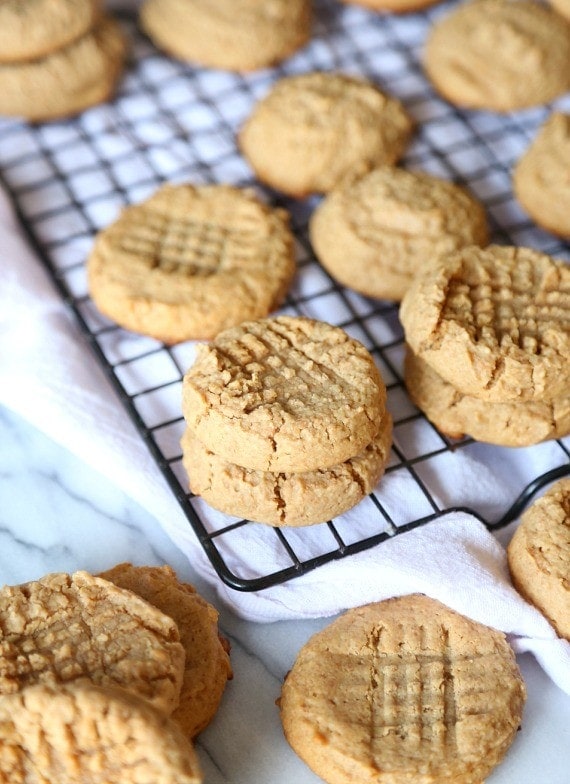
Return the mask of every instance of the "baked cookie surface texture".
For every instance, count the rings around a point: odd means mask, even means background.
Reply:
[[[165,185],[146,201],[124,208],[118,219],[97,235],[88,263],[88,276],[90,292],[99,310],[125,328],[171,343],[192,339],[211,339],[220,331],[247,319],[264,317],[282,302],[295,272],[293,240],[286,211],[266,206],[251,192],[223,185]]]
[[[526,692],[514,655],[503,634],[468,619],[425,596],[417,594],[351,609],[309,640],[301,650],[281,689],[280,710],[285,736],[296,753],[329,784],[447,784],[480,784],[502,759],[519,728]]]
[[[118,781],[124,784],[200,784],[202,776],[194,750],[174,723],[136,696],[116,688],[102,688],[84,682],[53,687],[44,684],[31,686],[20,692],[0,697],[0,784],[110,784]]]
[[[124,589],[134,592],[174,620],[180,633],[180,640],[186,655],[179,704],[170,717],[177,722],[187,737],[193,738],[208,725],[216,713],[228,680],[232,673],[227,644],[218,634],[218,611],[197,593],[193,586],[179,581],[174,571],[169,567],[146,567],[123,563],[101,573],[101,577]]]
[[[363,450],[377,434],[385,410],[386,388],[372,357],[365,347],[340,328],[304,317],[282,316],[247,322],[219,334],[213,342],[198,346],[197,359],[184,376],[182,408],[187,425],[209,450],[232,463],[260,471],[295,472],[327,468],[343,462]]]
[[[507,548],[508,562],[514,585],[521,594],[547,617],[560,636],[570,640],[570,479],[563,479],[556,483],[541,497],[535,501],[522,516],[521,520]]]
[[[442,258],[411,285],[401,303],[400,316],[407,342],[413,352],[461,393],[496,402],[536,400],[550,401],[567,397],[570,384],[570,267],[530,248],[491,245],[484,249],[471,246]]]
[[[543,124],[532,143],[516,164],[513,173],[513,184],[515,195],[525,210],[538,225],[555,234],[565,237],[570,237],[570,189],[568,185],[568,172],[570,168],[570,114],[554,113]]]
[[[438,92],[449,101],[461,107],[506,112],[547,103],[570,89],[570,23],[546,6],[532,0],[469,0],[460,5],[442,20],[435,24],[428,35],[424,55],[424,67],[427,75]]]
[[[17,116],[34,121],[40,121],[63,118],[76,114],[111,97],[122,72],[127,50],[126,41],[117,22],[112,17],[102,16],[86,34],[64,47],[37,59],[24,62],[0,64],[0,115]]]
[[[145,0],[141,8],[140,17],[142,27],[158,47],[181,59],[209,67],[237,71],[249,71],[273,65],[283,60],[305,45],[310,38],[312,22],[312,6],[309,0],[204,0]]]
[[[39,580],[15,586],[4,586],[0,591],[0,694],[10,694],[37,683],[53,685],[85,679],[102,686],[118,686],[136,694],[167,714],[177,706],[183,676],[184,650],[179,641],[179,632],[173,620],[135,595],[101,579],[81,571],[70,575],[62,573],[49,574]]]
[[[394,164],[403,154],[412,130],[412,122],[400,101],[384,94],[371,82],[337,73],[313,72],[282,78],[255,107],[239,133],[238,140],[242,152],[261,181],[288,194],[301,197],[313,192],[328,192],[347,176],[362,174],[380,164]]]
[[[480,202],[461,187],[430,175],[383,165],[351,183],[336,188],[327,195],[312,215],[310,222],[310,239],[319,261],[338,282],[367,296],[385,299],[400,300],[416,275],[435,258],[467,245],[486,245],[488,238],[485,210]]]

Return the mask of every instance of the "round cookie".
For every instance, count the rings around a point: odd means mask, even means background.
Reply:
[[[521,594],[547,617],[560,636],[570,640],[570,479],[564,479],[557,482],[541,497],[534,502],[524,514],[507,548],[508,563],[514,585]]]
[[[295,272],[293,239],[286,211],[264,205],[252,192],[223,185],[192,186],[166,184],[143,203],[126,207],[115,222],[97,235],[88,263],[88,277],[90,293],[100,311],[125,328],[171,343],[192,339],[211,339],[220,331],[248,319],[264,317],[282,302]]]
[[[530,248],[491,245],[484,249],[471,246],[440,259],[410,286],[401,303],[400,317],[410,349],[447,381],[464,394],[496,402],[537,400],[546,401],[567,397],[570,386],[570,333],[568,317],[570,310],[570,267]]]
[[[0,62],[4,63],[37,59],[66,46],[86,33],[93,25],[100,11],[101,0],[4,0],[0,4]]]
[[[122,588],[133,592],[173,619],[177,625],[186,656],[179,705],[171,715],[188,737],[193,738],[208,725],[216,713],[228,680],[232,675],[227,642],[218,635],[218,613],[214,607],[201,597],[191,585],[180,582],[175,573],[169,566],[157,567],[143,567],[122,563],[98,575]]]
[[[400,300],[416,275],[436,257],[468,245],[485,245],[489,240],[484,207],[463,188],[430,175],[389,166],[383,166],[332,191],[315,210],[310,221],[310,239],[319,261],[338,282],[369,297]]]
[[[378,434],[368,446],[357,455],[340,464],[327,469],[296,473],[277,473],[246,469],[219,457],[206,447],[187,429],[182,439],[183,463],[190,480],[190,488],[193,493],[202,497],[213,507],[227,514],[277,527],[285,526],[296,527],[306,526],[331,520],[352,508],[374,489],[382,475],[389,457],[392,440],[392,420],[387,412],[383,417]]]
[[[395,163],[403,154],[412,130],[412,122],[399,101],[384,94],[370,82],[337,73],[314,72],[284,78],[277,82],[265,98],[258,102],[239,133],[238,141],[242,152],[261,181],[288,194],[300,197],[313,192],[328,192],[347,176],[362,174],[378,165]]]
[[[509,447],[520,447],[532,445],[550,439],[562,437],[570,433],[570,395],[548,402],[537,401],[519,402],[492,402],[459,393],[453,385],[443,379],[421,359],[407,349],[405,363],[405,382],[411,400],[441,432],[452,438],[461,438],[466,434],[479,441]]]
[[[445,18],[433,26],[427,38],[424,56],[424,67],[427,75],[438,92],[449,101],[462,107],[507,112],[546,103],[570,89],[570,24],[546,6],[531,0],[471,0],[461,4]]]
[[[187,425],[209,450],[235,464],[262,471],[298,472],[322,469],[341,463],[363,450],[377,434],[385,411],[386,389],[377,367],[366,348],[340,328],[304,317],[281,317],[247,322],[221,333],[212,343],[199,345],[196,360],[184,376],[182,407]]]
[[[312,8],[310,0],[273,0],[269,3],[256,0],[144,0],[140,14],[141,25],[157,47],[180,59],[205,66],[235,71],[249,71],[273,65],[285,59],[309,41],[312,23]]]
[[[3,587],[0,591],[0,613],[3,619],[0,635],[0,694],[12,693],[35,683],[54,685],[86,678],[101,686],[115,685],[137,694],[165,713],[171,713],[178,704],[184,665],[184,653],[174,621],[138,597],[88,573],[79,571],[71,575],[60,573],[49,574],[39,580],[20,585]]]
[[[201,784],[202,776],[195,752],[175,724],[136,696],[116,688],[101,688],[86,682],[54,686],[40,685],[30,686],[21,692],[0,696],[0,784],[108,784],[119,781],[125,784],[148,782],[155,784]]]
[[[570,114],[554,113],[544,123],[532,143],[515,166],[513,173],[513,184],[515,195],[523,207],[536,223],[550,232],[565,237],[570,237],[570,190],[568,186],[568,172],[570,168]]]
[[[294,750],[314,772],[330,784],[398,784],[444,782],[480,784],[504,756],[519,727],[526,693],[513,653],[503,634],[470,620],[427,597],[417,594],[363,606],[345,613],[305,643],[283,685],[280,702],[281,717],[285,736]]]
[[[110,17],[101,17],[88,33],[65,47],[36,60],[11,64],[0,64],[0,115],[17,116],[33,121],[40,121],[68,117],[109,99],[122,72],[126,53],[126,41],[117,22]]]

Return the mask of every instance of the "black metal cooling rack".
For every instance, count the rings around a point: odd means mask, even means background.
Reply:
[[[34,125],[0,120],[0,181],[13,198],[22,225],[169,484],[214,568],[226,584],[241,591],[256,590],[283,582],[330,561],[361,551],[433,520],[452,509],[466,509],[495,531],[515,519],[538,490],[570,471],[570,441],[565,438],[527,449],[509,450],[445,438],[410,404],[402,380],[403,339],[395,305],[367,299],[337,285],[315,261],[307,236],[307,222],[317,200],[293,201],[258,185],[235,147],[236,132],[256,102],[280,76],[312,70],[339,70],[368,77],[404,103],[419,127],[402,164],[467,185],[486,205],[494,241],[534,247],[561,258],[570,259],[570,247],[535,227],[521,211],[512,195],[509,171],[553,106],[502,116],[481,112],[461,112],[437,97],[421,70],[421,49],[429,26],[454,5],[450,1],[425,12],[403,16],[383,15],[325,0],[316,1],[314,34],[310,45],[279,66],[244,76],[196,68],[164,56],[138,31],[135,11],[117,12],[132,43],[132,55],[116,100],[65,122]],[[185,426],[180,411],[181,380],[194,355],[192,344],[168,347],[147,338],[127,333],[100,316],[87,295],[85,260],[97,231],[110,223],[122,205],[142,200],[165,181],[228,182],[238,186],[253,185],[272,202],[289,210],[298,244],[298,276],[282,311],[330,321],[346,329],[372,352],[388,385],[388,405],[394,420],[394,446],[386,474],[376,491],[340,519],[305,529],[276,529],[219,514],[188,493],[178,442]],[[451,464],[462,459],[481,470],[481,487],[444,482]],[[505,489],[500,508],[486,497],[485,481],[491,476]],[[545,469],[536,477],[536,462]]]

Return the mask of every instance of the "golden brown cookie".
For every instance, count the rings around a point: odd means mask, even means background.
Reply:
[[[508,562],[514,585],[524,598],[536,606],[549,620],[560,636],[570,640],[570,479],[563,479],[556,483],[541,497],[534,502],[524,514],[507,548]]]
[[[182,439],[183,463],[188,475],[192,492],[203,497],[211,506],[227,514],[277,527],[286,526],[305,526],[327,521],[344,513],[357,504],[372,491],[382,476],[389,457],[392,440],[392,423],[390,415],[385,413],[378,434],[368,446],[357,455],[340,464],[326,469],[295,473],[276,473],[247,469],[219,457],[206,447],[187,429]]]
[[[423,276],[412,283],[402,301],[400,315],[407,342],[413,351],[443,378],[464,394],[496,402],[537,400],[546,401],[567,397],[570,386],[570,267],[542,253],[528,248],[490,245],[485,250],[472,246],[444,257],[428,269]]]
[[[184,376],[182,409],[188,426],[209,450],[235,464],[262,471],[285,472],[312,471],[336,465],[361,452],[378,433],[385,410],[386,390],[378,369],[366,348],[340,328],[304,317],[280,317],[247,322],[219,334],[212,343],[199,345],[196,360]]]
[[[265,98],[258,102],[239,134],[239,147],[261,181],[288,194],[300,197],[313,192],[328,192],[348,175],[359,175],[378,165],[395,163],[403,153],[412,131],[412,121],[399,101],[386,95],[370,82],[337,73],[314,72],[284,78],[277,82]]]
[[[563,15],[565,18],[570,19],[570,0],[548,0],[549,4],[559,13]]]
[[[428,597],[417,594],[352,609],[311,638],[301,650],[284,683],[279,704],[285,736],[298,755],[329,784],[406,784],[481,783],[505,755],[519,726],[526,693],[513,653],[503,634],[464,617]]]
[[[223,185],[192,186],[166,184],[143,203],[126,207],[114,223],[98,234],[88,262],[89,290],[99,310],[125,328],[171,343],[192,339],[210,339],[222,330],[248,319],[263,317],[280,304],[286,293],[295,271],[293,240],[286,211],[264,205],[252,192]]]
[[[532,0],[470,0],[461,4],[433,27],[428,36],[424,56],[424,65],[427,76],[444,98],[462,107],[506,112],[549,102],[570,89],[570,24],[546,6]]]
[[[0,784],[108,784],[119,781],[123,784],[141,784],[146,781],[155,784],[201,784],[202,776],[196,754],[175,723],[136,696],[117,688],[101,688],[87,682],[61,685],[41,684],[27,687],[21,692],[0,696]]]
[[[138,597],[88,573],[79,571],[71,575],[60,573],[49,574],[39,580],[15,586],[5,586],[0,591],[0,614],[2,618],[0,633],[0,694],[9,694],[35,683],[54,685],[86,678],[101,686],[116,685],[137,694],[165,713],[171,713],[178,703],[184,665],[184,650],[179,641],[179,632],[173,620]]]
[[[122,563],[104,572],[100,576],[120,587],[133,592],[173,619],[178,626],[181,641],[186,653],[184,672],[179,704],[172,715],[188,737],[194,737],[208,725],[216,713],[228,679],[232,674],[228,651],[229,645],[218,633],[218,611],[197,593],[193,586],[179,581],[175,573],[169,566],[155,567],[134,566],[128,563]]]
[[[484,207],[463,188],[430,175],[383,165],[360,178],[337,188],[327,195],[313,214],[310,223],[310,239],[319,261],[338,282],[369,297],[400,300],[416,275],[427,265],[441,255],[471,244],[484,245],[489,241]]]
[[[411,400],[441,432],[452,438],[460,438],[467,434],[476,440],[502,446],[515,447],[528,446],[549,439],[562,437],[570,433],[570,395],[547,402],[537,401],[515,402],[493,402],[462,394],[451,384],[442,378],[422,360],[407,349],[405,364],[405,382]]]
[[[515,195],[523,207],[537,224],[559,236],[570,237],[570,191],[568,177],[570,166],[570,114],[554,113],[544,123],[530,146],[519,160],[513,171],[513,184]]]
[[[110,17],[103,16],[85,35],[66,46],[39,59],[16,63],[0,64],[0,115],[19,116],[35,122],[71,116],[110,98],[122,73],[126,51],[126,41],[117,22]]]
[[[87,33],[94,23],[100,11],[101,0],[3,0],[0,4],[0,63],[37,59],[65,46]]]
[[[181,59],[210,67],[238,71],[250,71],[278,63],[306,44],[310,37],[312,21],[312,8],[310,0],[220,0],[145,0],[141,9],[140,18],[142,27],[158,47]]]

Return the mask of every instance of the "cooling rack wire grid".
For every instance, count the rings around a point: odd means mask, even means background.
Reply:
[[[239,590],[255,590],[281,583],[333,559],[344,557],[437,518],[445,509],[468,508],[493,530],[514,518],[539,488],[570,471],[570,438],[513,451],[444,437],[410,403],[402,382],[403,339],[395,304],[367,299],[337,285],[315,261],[307,236],[307,222],[318,198],[294,201],[259,185],[236,149],[236,133],[255,103],[278,77],[314,70],[337,70],[370,78],[385,91],[401,99],[418,126],[402,165],[464,184],[486,205],[493,242],[530,246],[568,261],[570,247],[534,226],[513,198],[509,172],[551,110],[570,111],[568,101],[508,115],[459,111],[433,93],[421,70],[421,51],[429,26],[455,5],[449,1],[422,13],[394,16],[323,0],[315,3],[314,35],[308,46],[277,67],[241,75],[193,67],[163,55],[139,32],[134,11],[117,12],[132,45],[132,54],[115,101],[91,109],[72,120],[35,125],[9,120],[0,121],[0,181],[11,195],[25,229],[65,300],[74,311],[81,329],[173,491],[210,560],[225,583]],[[222,515],[188,493],[179,442],[184,426],[180,410],[182,376],[195,356],[192,343],[170,347],[120,329],[98,314],[87,293],[85,262],[96,232],[110,223],[124,204],[140,202],[166,181],[254,186],[268,201],[289,210],[297,242],[298,275],[281,312],[325,320],[343,327],[371,351],[388,386],[388,407],[394,419],[394,444],[386,475],[373,493],[350,512],[328,523],[304,529],[277,529]],[[500,507],[470,484],[459,481],[462,461],[474,465],[504,488]],[[274,569],[261,571],[254,556],[259,547],[272,554]],[[225,556],[231,552],[233,566],[229,569]]]

